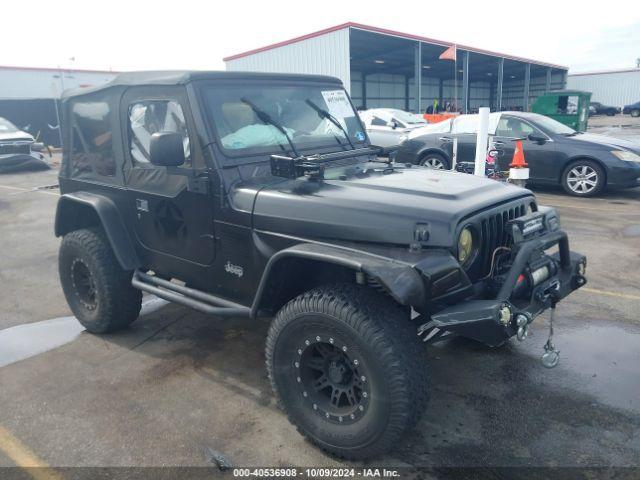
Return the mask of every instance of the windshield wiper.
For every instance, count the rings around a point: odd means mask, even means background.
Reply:
[[[297,150],[294,143],[286,130],[282,125],[277,122],[267,113],[262,110],[244,96],[240,100],[251,108],[262,122],[266,124],[270,124],[280,131],[285,137],[290,145],[292,150],[296,157],[301,157]]]
[[[347,131],[337,119],[327,111],[321,108],[309,99],[304,100],[309,106],[315,110],[320,118],[328,120],[341,130],[352,149],[355,150],[356,148],[350,139]]]

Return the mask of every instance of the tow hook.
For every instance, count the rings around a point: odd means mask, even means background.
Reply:
[[[517,338],[519,341],[523,341],[527,338],[530,319],[526,314],[521,313],[516,316],[516,324],[518,328],[517,333]]]

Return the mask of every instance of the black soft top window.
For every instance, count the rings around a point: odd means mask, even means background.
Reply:
[[[299,151],[310,153],[313,149],[344,145],[363,143],[366,138],[357,114],[344,90],[337,86],[325,86],[301,84],[279,85],[211,85],[203,88],[203,96],[207,113],[217,135],[220,147],[228,156],[235,157],[276,153],[291,152],[291,147],[280,127],[285,130]],[[335,124],[328,116],[329,114],[340,126]]]

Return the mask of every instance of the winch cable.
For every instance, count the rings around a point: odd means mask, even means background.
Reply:
[[[554,332],[553,325],[555,317],[557,299],[556,295],[552,295],[551,298],[550,319],[549,326],[549,336],[544,348],[545,353],[541,357],[542,364],[547,368],[554,368],[559,363],[560,355],[560,351],[557,350],[553,342],[553,336]]]

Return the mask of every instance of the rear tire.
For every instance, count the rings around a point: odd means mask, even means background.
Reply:
[[[59,274],[64,294],[73,313],[86,330],[93,333],[102,333],[113,332],[127,327],[138,317],[141,307],[142,292],[131,286],[132,271],[122,270],[102,230],[95,228],[72,231],[64,236],[59,250]]]
[[[390,299],[375,291],[351,283],[316,288],[292,300],[279,311],[269,330],[266,347],[266,364],[272,387],[293,424],[303,436],[328,453],[345,459],[361,459],[374,457],[390,450],[401,441],[406,431],[417,423],[426,401],[426,374],[420,342],[406,312]]]
[[[630,113],[631,117],[640,117],[640,109],[632,109]]]
[[[441,170],[446,170],[450,169],[449,161],[441,155],[436,153],[429,153],[421,157],[419,164],[423,166],[430,168]]]
[[[562,175],[562,185],[566,192],[573,196],[584,197],[591,197],[599,194],[604,188],[606,181],[604,170],[597,162],[585,159],[575,161],[568,165]]]

